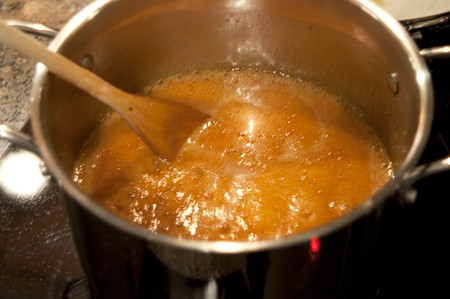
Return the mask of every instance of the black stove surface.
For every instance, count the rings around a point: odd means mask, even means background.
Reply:
[[[37,189],[30,193],[0,188],[0,299],[19,299],[62,298],[85,299],[91,298],[88,284],[77,256],[71,234],[63,199],[56,183],[50,179],[37,175],[34,179],[41,182]],[[447,272],[450,260],[450,249],[445,239],[450,228],[450,172],[445,172],[421,180],[413,186],[419,191],[416,203],[404,207],[391,231],[391,238],[386,241],[392,245],[385,250],[381,260],[382,270],[379,292],[376,298],[388,299],[399,298],[440,298],[449,292],[447,288],[449,276]],[[450,59],[436,59],[427,62],[431,71],[435,90],[435,114],[431,136],[420,162],[425,163],[450,155]],[[39,169],[39,164],[34,162],[26,165],[14,164],[15,157],[29,154],[14,146],[10,146],[0,159],[0,181],[13,179],[16,172],[23,181],[23,174],[34,173]],[[417,43],[422,48],[442,44],[450,44],[450,22],[427,31]],[[28,124],[23,130],[30,133]],[[3,172],[6,168],[11,170],[7,173]]]
[[[0,299],[51,299],[72,298],[77,299],[90,298],[88,284],[78,258],[73,241],[64,202],[58,185],[51,179],[42,175],[40,167],[40,160],[32,154],[15,146],[10,146],[0,160]],[[28,123],[24,129],[24,133],[30,134]]]

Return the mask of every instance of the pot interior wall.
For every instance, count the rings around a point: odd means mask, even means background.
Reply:
[[[245,67],[273,70],[311,80],[359,108],[379,134],[396,166],[402,163],[410,148],[419,125],[420,104],[415,76],[408,57],[399,42],[386,28],[354,6],[346,2],[308,0],[304,1],[288,1],[282,4],[277,1],[247,1],[245,5],[240,6],[218,1],[152,1],[114,2],[77,27],[66,28],[53,44],[61,53],[78,62],[89,56],[93,61],[92,70],[112,83],[125,90],[135,92],[152,81],[177,72],[193,69]],[[41,115],[51,146],[68,172],[82,142],[107,110],[103,105],[57,78],[48,75],[46,87],[43,92]],[[394,95],[388,88],[388,78],[391,73],[397,73],[399,81],[399,92]]]

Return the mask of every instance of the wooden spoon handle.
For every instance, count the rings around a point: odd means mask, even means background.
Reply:
[[[206,119],[208,115],[192,108],[164,100],[139,96],[127,93],[108,83],[104,80],[58,53],[50,51],[46,46],[17,29],[9,26],[0,20],[0,41],[10,47],[17,50],[31,59],[44,63],[51,72],[103,102],[119,113],[152,149],[161,156],[171,159],[175,158],[179,149],[193,131],[197,127]]]
[[[29,58],[43,63],[53,73],[70,83],[85,91],[117,110],[122,106],[121,100],[125,93],[121,90],[110,84],[104,80],[58,53],[52,51],[35,39],[15,28],[4,23],[4,21],[0,21],[0,41],[7,46],[12,48],[20,52]]]

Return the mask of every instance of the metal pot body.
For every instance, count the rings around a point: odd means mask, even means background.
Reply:
[[[94,298],[202,298],[206,299],[231,298],[281,298],[286,299],[309,298],[375,298],[380,284],[379,280],[381,244],[380,232],[385,219],[380,216],[386,207],[380,207],[374,212],[328,235],[320,237],[311,237],[310,241],[298,242],[277,248],[266,248],[252,252],[230,253],[206,253],[193,249],[186,249],[156,242],[149,242],[120,230],[112,229],[110,225],[94,216],[74,200],[69,200],[69,208],[76,244],[91,285]]]
[[[46,71],[42,65],[38,65],[32,92],[33,101],[32,124],[35,141],[48,168],[64,190],[79,255],[90,280],[95,298],[368,298],[376,292],[376,269],[381,225],[384,213],[409,170],[415,166],[427,140],[432,116],[432,95],[428,72],[413,43],[398,22],[370,2],[361,1],[309,0],[257,0],[235,1],[195,0],[146,1],[142,0],[101,0],[93,3],[71,20],[50,44],[50,48],[85,66],[124,90],[134,92],[156,79],[189,69],[247,67],[278,71],[310,80],[348,101],[363,113],[379,135],[392,159],[395,177],[353,212],[319,228],[289,238],[254,242],[195,242],[152,234],[108,212],[76,187],[71,178],[72,165],[85,139],[108,110],[103,104]]]

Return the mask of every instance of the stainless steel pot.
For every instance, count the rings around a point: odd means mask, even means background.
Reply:
[[[433,115],[433,96],[429,72],[416,46],[399,22],[378,7],[368,1],[304,0],[236,0],[232,1],[196,0],[145,1],[141,0],[98,0],[80,12],[61,30],[49,47],[78,62],[123,89],[132,92],[158,78],[192,68],[254,67],[275,70],[304,77],[345,98],[361,110],[380,136],[394,163],[394,178],[351,213],[321,227],[283,239],[252,242],[205,242],[182,240],[149,232],[113,215],[76,187],[70,175],[73,162],[85,138],[108,110],[101,103],[46,71],[42,65],[37,65],[32,92],[32,138],[25,137],[4,127],[0,127],[0,136],[19,144],[39,154],[51,174],[58,182],[64,192],[78,251],[96,298],[368,298],[376,292],[378,253],[386,215],[402,203],[413,201],[412,183],[424,176],[450,169],[450,157],[427,165],[416,165],[427,141]]]

